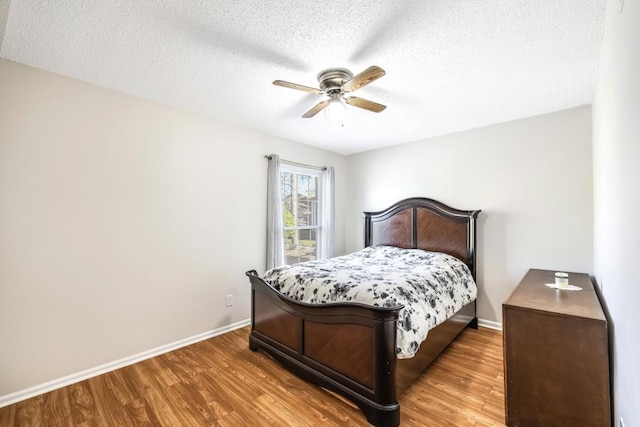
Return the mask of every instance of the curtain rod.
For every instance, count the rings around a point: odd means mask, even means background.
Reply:
[[[325,170],[328,168],[326,167],[321,167],[295,162],[290,161],[282,159],[280,161],[289,165],[302,167],[316,169],[321,170]],[[271,155],[265,155],[264,157],[267,159],[271,159]]]

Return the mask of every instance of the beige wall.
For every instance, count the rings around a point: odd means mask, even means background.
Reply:
[[[266,154],[277,153],[284,159],[316,165],[335,165],[337,188],[337,253],[344,252],[342,223],[345,195],[345,157],[312,147],[215,122],[202,117],[0,59],[0,397],[141,352],[249,319],[249,284],[243,272],[250,269],[264,270],[266,221]],[[226,294],[235,295],[235,306],[225,308]]]
[[[593,241],[591,111],[590,106],[573,109],[349,156],[347,165],[349,186],[346,226],[346,250],[350,251],[362,247],[362,220],[359,213],[364,210],[380,210],[403,198],[417,196],[434,198],[460,209],[481,209],[478,232],[478,314],[481,320],[501,323],[501,304],[529,268],[576,271],[593,273]]]
[[[601,288],[610,314],[613,350],[612,366],[614,371],[615,426],[619,426],[619,418],[623,417],[627,427],[640,426],[640,366],[639,362],[640,344],[636,315],[638,302],[640,298],[640,280],[637,263],[640,258],[640,234],[636,228],[640,222],[640,27],[640,3],[633,1],[609,0],[607,6],[606,25],[601,54],[598,81],[594,106],[594,184],[595,228],[595,277]]]

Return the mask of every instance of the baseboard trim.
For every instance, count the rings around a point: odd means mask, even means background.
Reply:
[[[502,323],[487,320],[483,319],[478,319],[478,326],[490,329],[499,330],[497,331],[502,331]]]
[[[235,330],[250,325],[250,319],[246,319],[226,326],[177,341],[127,357],[57,379],[22,390],[5,395],[0,396],[0,408],[73,384],[96,376],[122,368],[165,353]]]

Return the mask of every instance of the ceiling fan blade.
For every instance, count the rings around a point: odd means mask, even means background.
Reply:
[[[289,88],[303,91],[320,95],[323,94],[322,90],[306,86],[288,82],[286,81],[280,80],[276,80],[272,82],[275,85]]]
[[[314,116],[328,105],[331,102],[328,100],[324,100],[317,104],[302,116],[302,118],[309,118]]]
[[[380,67],[373,65],[375,66],[371,66],[348,81],[342,85],[342,92],[351,92],[356,90],[378,79],[387,73]]]
[[[345,98],[345,102],[350,105],[370,111],[378,113],[384,110],[386,106],[378,103],[361,98],[352,96],[352,97]]]

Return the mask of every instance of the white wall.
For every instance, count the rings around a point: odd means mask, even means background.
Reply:
[[[336,168],[337,233],[336,253],[343,253],[343,219],[346,158],[340,155],[213,121],[205,118],[0,59],[0,397],[17,391],[250,318],[249,283],[243,273],[250,269],[264,270],[266,221],[266,154],[279,153],[283,159],[316,165],[333,164]],[[226,294],[235,295],[235,306],[225,309]]]
[[[349,156],[347,165],[349,186],[346,225],[346,250],[350,251],[363,247],[361,211],[384,209],[394,202],[407,197],[420,196],[433,198],[459,209],[481,209],[478,233],[478,314],[481,319],[501,323],[501,304],[529,268],[575,271],[592,273],[593,253],[591,107],[573,109]]]
[[[607,6],[607,14],[594,107],[594,190],[595,212],[595,277],[601,287],[612,321],[615,416],[616,427],[620,416],[624,418],[626,427],[640,426],[640,341],[636,316],[638,303],[640,299],[640,275],[637,270],[640,257],[640,233],[637,228],[640,221],[640,5],[637,1],[609,0]]]

